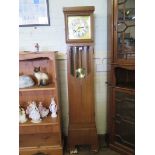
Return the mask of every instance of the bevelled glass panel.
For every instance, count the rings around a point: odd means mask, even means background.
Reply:
[[[120,59],[134,59],[135,57],[135,0],[119,0],[118,3],[118,11],[117,28],[117,58]]]
[[[135,139],[135,96],[136,95],[132,94],[122,91],[115,91],[115,105],[116,109],[115,114],[115,141],[118,143],[122,144],[126,146],[134,149]]]
[[[116,91],[115,97],[116,109],[116,118],[118,119],[125,120],[129,122],[134,122],[135,118],[135,96],[131,94],[128,94],[124,92]]]
[[[117,31],[120,32],[124,32],[127,28],[127,27],[126,23],[123,22],[119,22],[121,23],[118,23],[117,27]]]
[[[122,120],[120,121],[115,121],[116,132],[115,133],[115,140],[116,142],[124,145],[133,149],[135,148],[135,127],[134,123],[127,122],[127,121]]]

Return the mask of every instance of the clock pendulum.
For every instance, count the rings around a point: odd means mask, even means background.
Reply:
[[[97,152],[98,150],[98,140],[96,127],[95,120],[95,115],[94,92],[94,66],[93,62],[94,50],[94,34],[93,36],[94,29],[94,25],[93,14],[95,9],[94,6],[85,6],[81,7],[64,7],[63,9],[65,20],[65,34],[67,46],[67,64],[68,86],[69,108],[69,116],[68,139],[68,147],[73,154],[77,152],[75,145],[81,145],[86,144],[91,146],[91,150]]]

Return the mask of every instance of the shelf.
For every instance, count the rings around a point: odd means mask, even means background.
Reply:
[[[38,52],[26,51],[21,52],[23,51],[21,51],[19,55],[19,60],[29,60],[39,58],[48,58],[52,60],[54,60],[54,54],[57,52],[55,51],[52,52],[48,51],[42,51]]]
[[[123,84],[125,85],[121,84],[123,85],[119,84],[116,84],[116,87],[124,88],[129,89],[133,89],[134,91],[135,87],[133,84]]]
[[[26,122],[24,123],[20,123],[19,125],[20,127],[29,126],[39,126],[44,125],[42,126],[47,125],[55,125],[59,123],[59,116],[55,118],[52,118],[50,115],[50,113],[45,119],[44,117],[40,123],[32,123],[30,119]]]
[[[124,90],[135,92],[135,89],[133,88],[122,87],[118,86],[113,86],[117,89]]]
[[[43,119],[40,123],[32,123],[31,120],[29,120],[25,123],[20,123],[19,126],[19,133],[22,134],[32,134],[47,133],[51,133],[51,132],[55,133],[59,132],[60,128],[59,125],[59,121],[60,121],[59,117],[55,118],[51,118],[50,114],[48,117],[44,118]]]
[[[42,90],[40,91],[49,90],[55,90],[56,89],[55,84],[50,84],[46,86],[38,86],[36,85],[32,87],[26,88],[20,88],[19,90],[20,92],[31,91],[38,91]]]
[[[122,23],[127,22],[135,23],[135,19],[126,19],[118,18],[118,23]],[[135,25],[134,24],[134,26],[135,26]]]
[[[61,142],[60,144],[60,140],[59,133],[40,133],[42,134],[38,133],[40,134],[27,134],[23,135],[25,134],[19,136],[19,145],[20,149],[28,149],[39,148],[47,146],[46,147],[50,146],[48,147],[54,146],[52,147],[59,146],[60,146]]]

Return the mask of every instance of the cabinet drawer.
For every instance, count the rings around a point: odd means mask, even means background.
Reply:
[[[45,126],[41,125],[36,125],[32,126],[20,126],[19,129],[19,133],[22,134],[31,134],[42,133],[57,132],[59,131],[59,126],[57,125],[43,125]]]

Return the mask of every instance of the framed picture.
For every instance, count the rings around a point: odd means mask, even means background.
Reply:
[[[49,1],[47,0],[19,0],[19,25],[20,27],[35,26],[48,26],[50,25],[49,8]]]

